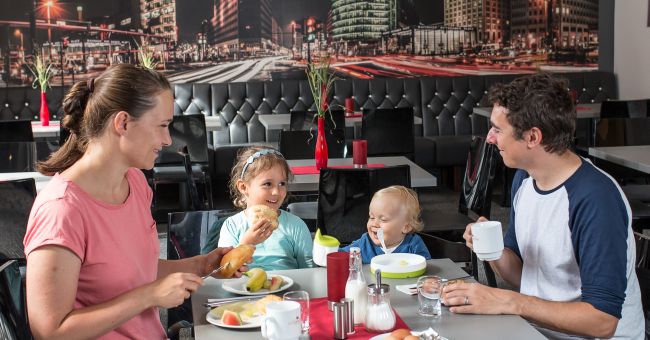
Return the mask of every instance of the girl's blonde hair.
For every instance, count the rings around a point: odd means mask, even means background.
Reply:
[[[247,183],[257,176],[261,172],[266,171],[276,166],[280,166],[284,172],[288,182],[292,179],[292,174],[289,165],[279,151],[269,147],[263,146],[253,146],[239,150],[237,157],[236,162],[231,171],[229,185],[230,192],[234,205],[239,208],[246,209],[246,199],[242,193],[238,190],[237,185],[238,181],[241,180]],[[261,151],[264,153],[254,156],[256,153]],[[263,152],[265,150],[270,150],[270,152]]]
[[[417,194],[414,190],[403,186],[396,185],[388,187],[379,190],[374,194],[372,200],[376,199],[383,195],[394,195],[398,197],[400,202],[404,202],[404,206],[406,210],[408,220],[408,224],[411,228],[411,233],[421,231],[423,228],[423,223],[420,217],[421,211]]]

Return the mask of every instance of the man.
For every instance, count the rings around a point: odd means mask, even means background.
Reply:
[[[497,146],[506,166],[519,169],[513,181],[510,225],[504,240],[505,248],[501,259],[489,262],[494,271],[520,292],[487,287],[479,284],[462,283],[445,287],[443,299],[453,313],[500,314],[515,314],[526,318],[544,335],[553,339],[567,339],[585,337],[628,339],[644,339],[644,325],[639,286],[634,267],[635,251],[629,204],[615,180],[570,150],[575,128],[576,116],[567,83],[544,73],[514,80],[509,84],[498,84],[490,90],[490,101],[494,104],[490,120],[492,125],[486,141]],[[463,234],[468,246],[472,248],[471,223]]]

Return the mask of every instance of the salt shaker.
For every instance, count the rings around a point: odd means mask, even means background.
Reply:
[[[345,303],[341,302],[333,302],[334,332],[334,339],[347,339],[347,328],[346,330],[347,322],[347,316],[350,312],[346,313],[347,307]]]
[[[367,331],[381,333],[392,331],[395,326],[396,322],[396,317],[390,303],[390,286],[386,284],[381,284],[381,274],[380,270],[376,270],[376,284],[368,285],[368,295],[366,319],[365,326]]]

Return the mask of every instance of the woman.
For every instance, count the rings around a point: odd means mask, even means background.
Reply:
[[[168,127],[173,115],[173,98],[170,84],[163,76],[154,71],[127,64],[120,64],[109,68],[97,78],[75,84],[63,101],[64,116],[63,125],[72,132],[64,145],[46,161],[38,164],[38,171],[54,177],[37,197],[32,209],[24,242],[27,259],[27,303],[31,329],[36,338],[58,339],[87,338],[118,339],[161,339],[166,337],[158,316],[158,307],[169,308],[177,306],[202,284],[201,276],[211,272],[230,248],[219,248],[208,254],[177,261],[159,260],[159,246],[155,224],[150,211],[152,193],[140,169],[151,169],[161,148],[171,143]]]

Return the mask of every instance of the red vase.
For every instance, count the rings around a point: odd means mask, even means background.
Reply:
[[[49,110],[47,104],[46,96],[46,92],[42,91],[44,92],[41,92],[41,98],[40,117],[40,121],[42,126],[49,126],[49,121],[50,115]]]
[[[315,152],[315,165],[317,170],[327,167],[328,163],[328,149],[326,140],[325,135],[325,117],[318,117],[318,127],[316,143]]]

